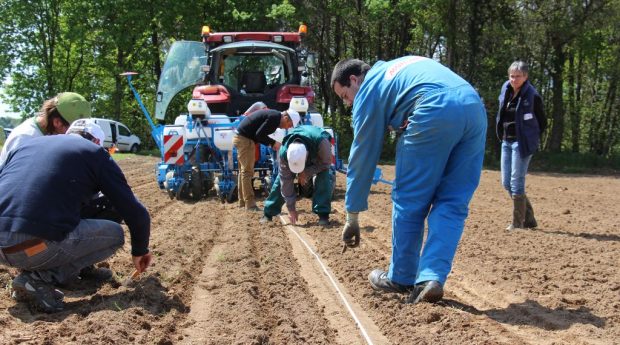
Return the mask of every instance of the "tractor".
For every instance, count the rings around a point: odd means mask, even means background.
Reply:
[[[315,65],[315,55],[308,52],[301,43],[307,28],[302,24],[297,32],[212,32],[208,26],[202,28],[202,42],[192,41],[177,41],[172,44],[166,57],[156,95],[155,118],[159,124],[154,123],[131,81],[135,73],[124,73],[133,92],[152,129],[152,135],[161,153],[161,162],[157,165],[156,174],[160,188],[166,190],[171,198],[200,200],[213,189],[222,202],[233,202],[238,194],[236,185],[238,169],[237,154],[232,142],[235,128],[253,105],[263,104],[272,109],[283,110],[290,108],[298,111],[302,117],[301,122],[325,128],[334,138],[332,142],[334,155],[332,167],[332,175],[334,179],[337,170],[343,170],[342,161],[337,158],[337,141],[333,129],[324,127],[323,118],[313,105],[315,94],[310,84],[311,70]],[[254,184],[265,193],[269,191],[273,177],[277,174],[276,153],[268,147],[257,144]],[[177,115],[173,124],[163,125],[168,107],[176,95],[192,87],[192,96],[187,105],[187,113]],[[299,186],[300,193],[309,196],[312,191],[311,181],[308,186]],[[279,142],[286,133],[280,129],[271,136]]]

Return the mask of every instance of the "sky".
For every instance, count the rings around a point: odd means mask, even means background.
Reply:
[[[0,100],[0,117],[9,117],[18,118],[20,117],[18,113],[13,113],[9,111],[9,107],[3,103],[2,104],[2,100]]]
[[[0,96],[0,117],[9,117],[18,118],[20,117],[18,113],[14,113],[10,112],[9,107],[8,105],[4,104],[2,99]],[[4,93],[3,89],[0,84],[0,95]],[[6,83],[7,81],[8,80],[3,81]]]

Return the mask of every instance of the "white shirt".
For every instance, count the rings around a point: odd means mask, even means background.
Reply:
[[[10,134],[5,142],[1,152],[0,153],[0,168],[3,166],[8,156],[8,153],[13,149],[20,146],[21,142],[31,137],[37,137],[45,135],[43,134],[36,122],[36,116],[26,120],[12,130]]]

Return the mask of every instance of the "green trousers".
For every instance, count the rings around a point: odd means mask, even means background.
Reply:
[[[312,198],[312,212],[319,215],[328,215],[331,211],[331,203],[332,181],[330,176],[329,169],[316,175]],[[264,204],[264,214],[269,217],[272,217],[280,214],[285,201],[281,194],[281,184],[280,177],[278,174],[271,188],[269,195]]]

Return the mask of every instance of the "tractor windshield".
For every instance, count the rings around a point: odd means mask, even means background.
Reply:
[[[293,68],[293,62],[295,55],[295,51],[287,47],[269,42],[245,41],[247,42],[237,42],[221,46],[213,50],[213,69],[215,82],[226,85],[230,89],[234,90],[242,94],[262,94],[282,84],[289,82],[294,82],[295,74]]]
[[[204,79],[204,73],[201,66],[207,65],[207,58],[205,54],[205,48],[203,43],[192,41],[176,41],[171,47],[166,58],[158,87],[155,113],[157,119],[164,119],[167,107],[174,96],[182,90],[186,88],[197,84]]]

